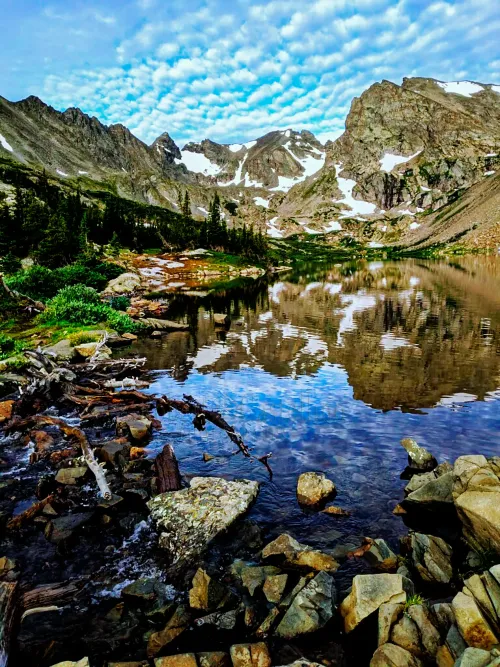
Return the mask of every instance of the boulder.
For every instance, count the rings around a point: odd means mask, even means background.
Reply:
[[[423,657],[424,653],[423,649],[421,645],[420,636],[417,626],[407,614],[403,614],[399,621],[394,626],[391,631],[390,642],[408,651],[413,655],[419,657]]]
[[[158,580],[151,578],[141,578],[124,587],[121,593],[122,597],[127,600],[138,603],[154,601],[158,596],[158,588],[159,584]]]
[[[165,626],[163,630],[153,633],[149,636],[147,648],[147,654],[149,658],[156,656],[163,648],[181,634],[187,628],[190,621],[190,617],[188,609],[184,605],[179,605],[170,619]]]
[[[418,444],[413,438],[405,438],[401,440],[401,444],[408,454],[408,459],[409,467],[415,470],[426,471],[432,470],[438,465],[434,456],[423,447],[418,445]]]
[[[453,472],[454,481],[453,486],[453,496],[457,512],[463,526],[463,533],[468,542],[477,550],[495,551],[500,554],[500,480],[484,456],[462,456],[456,460]]]
[[[333,579],[325,572],[320,572],[298,592],[277,628],[275,634],[280,637],[288,639],[315,631],[323,627],[333,616],[336,599],[336,591]]]
[[[412,561],[414,566],[423,580],[432,583],[441,583],[446,584],[450,582],[453,576],[453,570],[451,562],[452,552],[452,548],[442,539],[434,536],[417,533],[412,533],[411,537]]]
[[[76,661],[64,661],[56,664],[51,667],[90,667],[90,663],[88,658],[86,657],[85,657],[80,660]]]
[[[381,646],[389,641],[393,625],[399,620],[402,615],[405,608],[405,605],[401,603],[384,603],[379,607],[378,618],[378,646]]]
[[[141,285],[141,279],[137,274],[129,272],[120,275],[116,278],[109,281],[103,293],[105,295],[128,294],[137,290]]]
[[[219,630],[233,630],[235,627],[242,612],[242,608],[238,608],[225,612],[217,611],[201,618],[196,619],[195,625],[199,627],[204,625],[213,626]]]
[[[439,477],[435,477],[433,473],[429,473],[412,477],[412,482],[418,477],[424,477],[427,479],[414,490],[412,490],[402,503],[403,507],[407,509],[425,509],[434,511],[438,511],[442,509],[448,509],[452,510],[454,504],[452,491],[453,487],[453,473],[449,472]],[[406,487],[408,489],[410,485]]]
[[[382,574],[356,575],[353,580],[351,592],[340,605],[340,611],[344,621],[345,632],[351,632],[364,619],[377,610],[383,603],[405,603],[407,598],[406,589],[406,582],[401,575],[384,573]]]
[[[331,555],[315,550],[308,546],[300,543],[288,534],[283,534],[265,546],[262,552],[263,559],[274,558],[287,563],[290,566],[307,568],[313,570],[334,572],[338,569],[339,564]]]
[[[189,488],[161,494],[150,500],[148,504],[153,521],[161,532],[159,543],[168,553],[174,565],[180,566],[191,562],[199,556],[216,536],[229,528],[236,519],[244,514],[258,495],[259,486],[257,482],[245,480],[229,481],[214,477],[196,477],[191,480]]]
[[[272,607],[266,617],[257,629],[255,634],[258,638],[262,638],[267,637],[280,613],[279,609],[276,607]]]
[[[233,667],[271,667],[271,658],[267,647],[265,643],[259,642],[260,643],[232,645],[230,649],[230,653]]]
[[[73,537],[74,533],[90,520],[93,516],[93,512],[82,512],[68,515],[54,519],[47,524],[45,530],[45,536],[50,542],[58,544],[68,541]]]
[[[433,623],[431,615],[427,606],[420,604],[415,604],[409,606],[406,612],[407,617],[411,619],[417,629],[419,636],[423,654],[428,657],[435,658],[440,642],[440,633]]]
[[[483,576],[477,574],[473,574],[468,578],[464,580],[464,586],[463,591],[464,593],[473,597],[479,605],[480,609],[484,612],[489,619],[495,622],[497,617],[497,612],[493,603],[494,599],[491,598],[488,590],[485,584],[488,580]],[[496,591],[492,588],[493,596]]]
[[[199,568],[195,574],[192,581],[192,587],[189,591],[189,602],[191,608],[207,611],[217,610],[225,606],[231,596],[227,588],[222,584],[208,575],[205,570]]]
[[[288,575],[286,574],[267,575],[263,588],[263,592],[267,600],[272,603],[278,603],[281,599],[288,580]]]
[[[390,643],[387,643],[377,649],[374,654],[370,662],[370,667],[423,667],[423,662],[403,648]]]
[[[455,597],[452,602],[453,609],[458,627],[463,638],[468,645],[475,648],[480,648],[488,651],[500,641],[482,614],[474,598],[459,592]]]
[[[328,500],[335,496],[336,492],[335,484],[322,473],[312,472],[307,472],[300,475],[297,484],[297,497],[299,504],[309,507],[320,507],[325,504]]]

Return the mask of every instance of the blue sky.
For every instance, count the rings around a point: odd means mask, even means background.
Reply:
[[[178,144],[207,137],[220,142],[238,142],[253,139],[272,129],[308,129],[324,139],[340,134],[351,100],[371,84],[384,78],[400,83],[404,76],[429,76],[443,80],[469,79],[485,83],[500,83],[500,13],[497,0],[428,1],[422,0],[125,0],[80,1],[0,0],[3,66],[0,70],[0,94],[14,101],[33,93],[60,110],[75,105],[106,123],[123,123],[147,143],[167,130]]]

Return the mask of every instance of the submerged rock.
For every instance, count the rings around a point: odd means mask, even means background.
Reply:
[[[462,456],[456,460],[453,472],[454,479],[453,488],[453,497],[458,514],[463,526],[463,533],[468,542],[477,549],[489,551],[493,550],[500,554],[500,480],[496,473],[496,469],[492,468],[484,456]]]
[[[367,561],[375,568],[382,571],[387,571],[396,570],[397,566],[397,557],[387,544],[384,539],[375,539],[368,550],[365,551],[364,556]]]
[[[336,494],[336,489],[335,484],[322,473],[312,472],[307,472],[300,475],[297,484],[297,497],[299,504],[310,507],[317,508],[323,505]]]
[[[411,537],[412,557],[413,564],[421,577],[425,581],[433,583],[441,583],[446,584],[450,582],[453,576],[453,570],[451,561],[452,555],[452,547],[442,539],[434,536],[417,533],[412,533]]]
[[[438,465],[436,459],[428,450],[421,446],[412,438],[405,438],[401,440],[401,444],[408,454],[408,460],[410,468],[422,471],[429,471],[434,469]]]
[[[403,577],[398,574],[383,573],[370,575],[355,575],[351,592],[340,605],[340,611],[344,621],[345,632],[351,632],[364,619],[377,610],[383,603],[406,603],[407,596],[405,588],[407,584]]]
[[[295,597],[276,630],[275,634],[280,637],[289,639],[301,635],[313,632],[325,626],[333,616],[336,599],[336,591],[333,579],[325,572],[319,572]]]
[[[154,497],[148,504],[152,518],[161,532],[159,542],[161,547],[167,550],[174,565],[186,564],[196,559],[216,536],[227,529],[235,520],[246,512],[258,494],[259,486],[257,482],[245,480],[229,481],[214,477],[196,477],[191,480],[190,488],[174,492],[167,492]]]

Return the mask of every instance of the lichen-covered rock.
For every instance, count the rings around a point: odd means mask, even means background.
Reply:
[[[56,664],[51,667],[90,667],[90,663],[88,658],[86,657],[85,657],[80,660],[76,661],[64,661]]]
[[[356,575],[353,580],[351,592],[340,605],[340,611],[344,621],[345,632],[350,632],[364,619],[377,610],[383,603],[405,603],[407,598],[403,577],[398,574],[383,573],[370,575]]]
[[[339,568],[339,563],[329,554],[314,550],[310,547],[300,543],[288,534],[282,534],[266,546],[262,552],[263,559],[272,558],[277,559],[286,563],[291,566],[319,571],[335,572]]]
[[[315,631],[325,626],[328,621],[332,618],[336,599],[336,589],[332,577],[325,572],[319,572],[295,597],[285,615],[276,629],[275,634],[280,637],[288,639]]]
[[[500,641],[481,612],[474,598],[459,592],[455,597],[452,602],[457,624],[461,634],[467,644],[472,647],[476,648],[480,648],[488,651]]]
[[[248,590],[251,596],[254,596],[256,590],[262,587],[267,577],[271,575],[276,575],[280,574],[280,570],[278,568],[271,566],[257,566],[249,565],[242,568],[240,573],[240,577],[243,584]]]
[[[230,667],[231,665],[229,654],[225,652],[219,651],[215,651],[211,652],[203,652],[197,654],[198,662],[200,667]]]
[[[456,509],[463,526],[463,532],[465,537],[473,547],[485,550],[494,550],[500,553],[500,480],[484,456],[462,456],[456,460],[453,473],[454,477],[453,494]]]
[[[180,654],[169,656],[167,656],[155,659],[155,667],[198,667],[196,656],[192,652],[187,654]]]
[[[375,652],[370,662],[370,667],[423,667],[422,661],[403,648],[390,643],[388,643],[379,647]]]
[[[277,574],[275,575],[268,575],[264,583],[263,592],[268,601],[272,603],[278,603],[281,599],[288,580],[288,574]]]
[[[437,465],[437,461],[431,453],[423,447],[418,445],[418,444],[413,438],[405,438],[401,440],[401,444],[408,454],[409,467],[423,471],[429,471],[434,469]]]
[[[432,583],[449,583],[453,576],[453,568],[451,563],[452,553],[452,548],[442,539],[434,536],[417,533],[412,533],[411,537],[412,557],[413,564],[423,580]]]
[[[167,551],[173,564],[179,566],[193,561],[200,555],[214,538],[228,528],[235,520],[246,512],[258,494],[259,486],[257,482],[245,480],[229,481],[214,477],[197,477],[192,479],[189,488],[174,492],[163,493],[150,500],[148,504],[152,519],[161,532],[159,542],[161,547]]]
[[[323,505],[336,494],[336,489],[335,484],[322,473],[312,472],[307,472],[300,475],[297,484],[297,497],[299,504],[313,508],[317,508]]]

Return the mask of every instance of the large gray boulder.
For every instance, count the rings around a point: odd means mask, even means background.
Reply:
[[[453,496],[458,515],[463,525],[463,533],[468,542],[476,549],[487,551],[494,550],[500,554],[500,480],[496,473],[496,467],[492,467],[484,456],[462,456],[456,460],[453,472],[454,479],[453,488]]]
[[[313,632],[325,626],[328,621],[332,618],[336,599],[336,589],[332,577],[325,572],[320,572],[296,595],[276,630],[275,635],[288,639]]]
[[[128,272],[120,275],[108,283],[103,293],[106,295],[129,294],[137,290],[141,285],[141,279],[136,273]]]
[[[159,545],[168,552],[173,565],[179,566],[196,560],[216,536],[228,529],[235,520],[246,512],[258,495],[259,487],[258,482],[246,480],[229,481],[215,477],[196,477],[191,480],[189,488],[174,492],[163,493],[150,500],[148,504],[152,519],[160,532]]]

